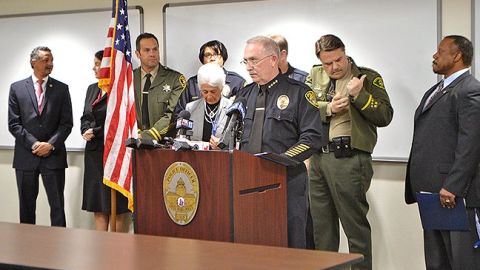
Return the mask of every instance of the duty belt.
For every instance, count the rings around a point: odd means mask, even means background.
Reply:
[[[325,146],[322,147],[322,153],[329,153],[333,152],[336,158],[344,158],[351,157],[354,155],[355,151],[351,146],[351,137],[349,136],[340,136],[332,139],[332,142],[330,142]]]
[[[321,149],[322,153],[328,154],[326,153],[334,152],[336,148],[333,142],[330,142],[326,145],[321,147]]]

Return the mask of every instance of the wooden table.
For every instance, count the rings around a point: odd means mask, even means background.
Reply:
[[[354,263],[362,261],[361,255],[273,247],[187,239],[153,236],[101,232],[89,230],[50,227],[20,224],[0,223],[0,269],[92,269],[184,269],[207,270],[244,269],[300,269],[304,270],[313,269],[343,269]]]

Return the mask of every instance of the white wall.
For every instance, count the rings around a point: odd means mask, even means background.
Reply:
[[[407,269],[411,270],[424,269],[422,232],[416,205],[412,206],[406,206],[403,201],[403,194],[405,171],[405,163],[392,163],[374,162],[374,169],[375,175],[368,196],[371,207],[369,214],[373,233],[373,256],[375,269],[402,270]],[[81,204],[83,168],[83,152],[71,152],[68,157],[69,167],[66,172],[66,184],[65,188],[67,223],[67,227],[84,228],[93,228],[93,219],[90,214],[80,210]],[[46,0],[32,7],[32,1],[2,0],[0,4],[0,15],[8,14],[111,7],[111,0],[86,0],[80,1]],[[11,222],[18,222],[18,202],[14,171],[11,167],[13,150],[0,150],[0,170],[1,176],[0,203],[0,221]],[[443,13],[444,17],[443,26],[444,34],[460,33],[470,38],[470,0],[449,1],[445,0]],[[145,31],[154,32],[161,40],[162,34],[162,7],[167,1],[148,0],[140,1],[130,0],[129,5],[141,5],[145,10]],[[49,225],[49,210],[44,191],[42,187],[38,200],[37,215],[38,224]],[[341,245],[341,251],[347,251],[344,239]],[[74,127],[73,132],[79,132],[78,127]],[[171,2],[182,2],[173,0]]]

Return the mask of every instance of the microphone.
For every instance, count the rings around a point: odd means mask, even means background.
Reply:
[[[135,149],[149,149],[166,147],[170,144],[172,144],[174,140],[170,137],[164,137],[160,143],[155,140],[150,140],[142,138],[128,138],[125,143],[127,147]],[[176,122],[171,122],[167,128],[167,130],[171,130],[175,127],[178,131],[178,136],[185,138],[190,134],[187,132],[193,128],[193,121],[189,120],[191,115],[189,111],[184,110],[179,113]]]
[[[182,138],[189,138],[192,134],[191,130],[193,129],[193,121],[190,120],[190,116],[191,116],[190,112],[186,110],[182,110],[179,114],[177,118],[176,125],[177,133],[177,137]]]
[[[219,148],[224,149],[228,146],[229,150],[233,150],[236,138],[237,133],[239,126],[243,124],[243,120],[246,113],[246,109],[245,109],[247,101],[244,97],[239,97],[228,109],[226,113],[228,117],[226,123],[226,127],[223,131],[220,139],[218,145]]]
[[[183,150],[199,150],[208,151],[210,146],[209,142],[199,141],[192,141],[185,138],[178,138],[173,141],[172,149],[176,151]]]
[[[145,149],[162,148],[163,146],[164,145],[160,144],[155,140],[151,140],[140,138],[128,138],[125,143],[126,147],[132,148],[135,149]]]

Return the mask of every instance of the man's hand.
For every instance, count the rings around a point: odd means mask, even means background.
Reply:
[[[440,197],[440,202],[443,207],[450,208],[454,208],[455,206],[455,198],[456,196],[452,193],[443,188],[442,188],[439,193]]]
[[[87,141],[89,141],[96,136],[94,135],[93,130],[92,128],[91,128],[87,130],[82,134],[83,139]]]
[[[333,98],[330,104],[330,108],[332,113],[338,113],[348,108],[349,104],[349,99],[348,97],[344,97],[338,93],[333,97]]]
[[[366,75],[362,75],[360,79],[355,77],[352,78],[347,84],[347,88],[349,95],[354,97],[355,98],[356,98],[363,87],[363,84],[366,77]]]
[[[49,144],[51,143],[43,142],[37,142],[32,152],[32,154],[42,157],[46,157],[50,154],[53,149],[53,145]]]

